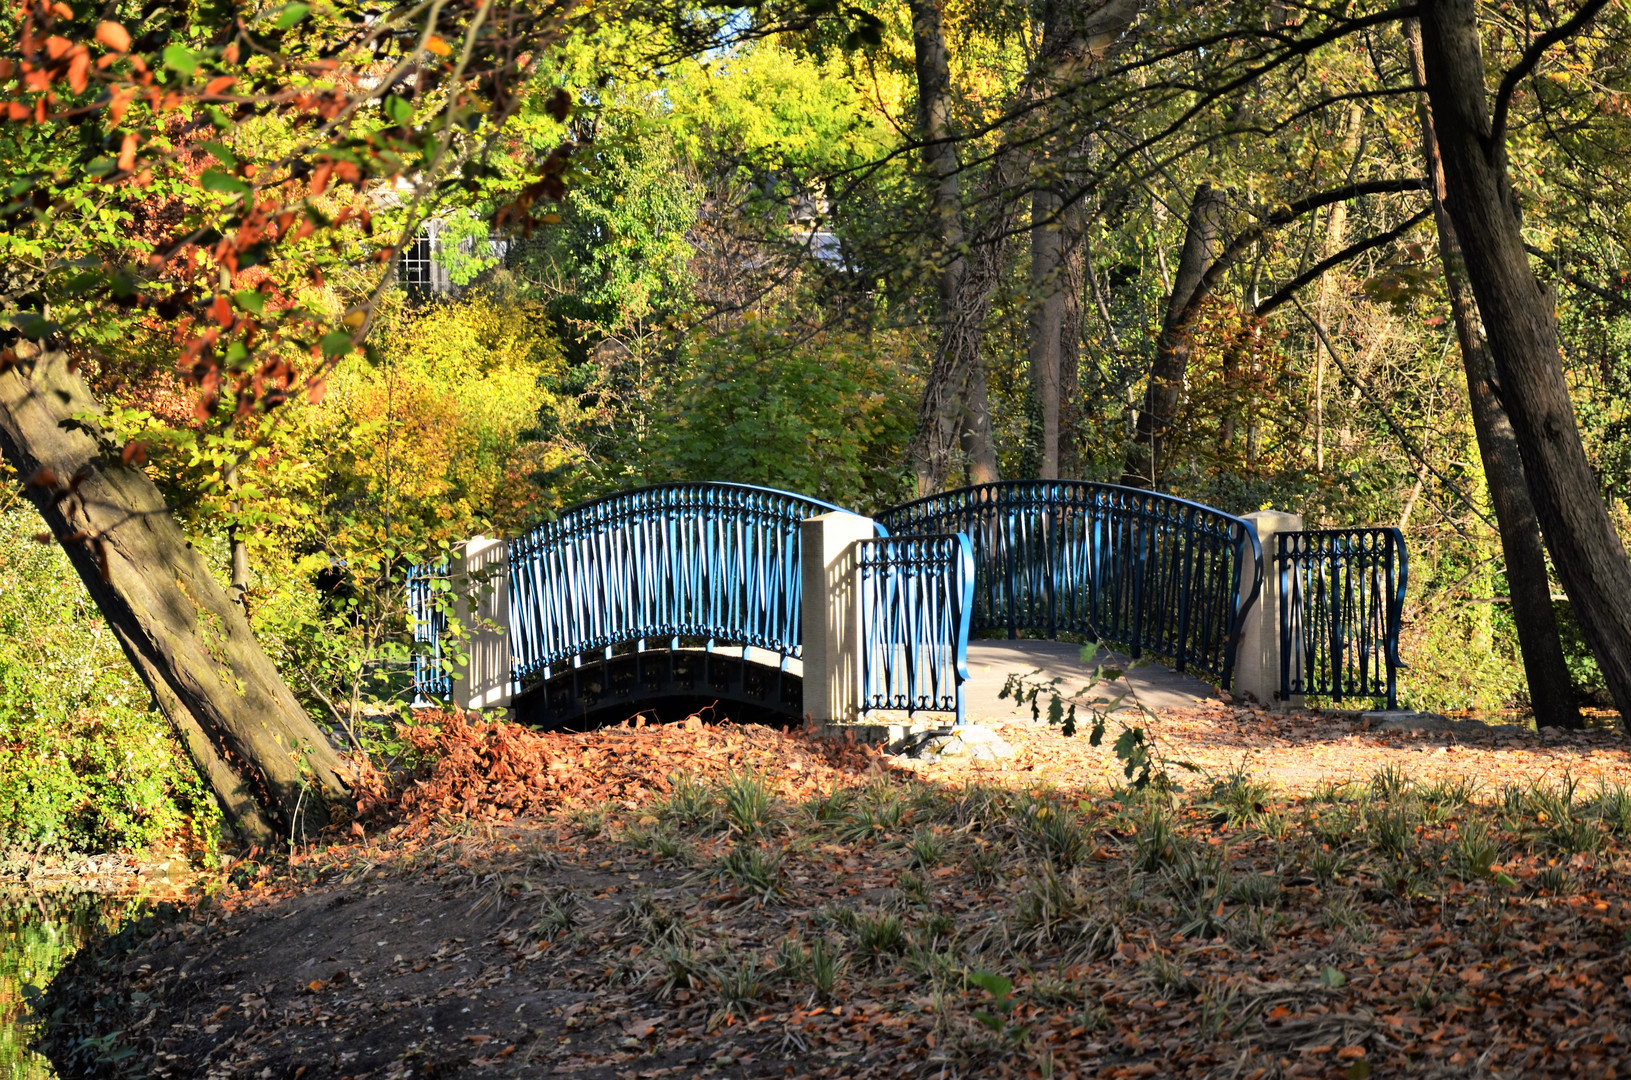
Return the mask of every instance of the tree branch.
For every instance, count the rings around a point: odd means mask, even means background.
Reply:
[[[1613,305],[1625,313],[1631,314],[1631,297],[1594,283],[1556,264],[1554,255],[1530,244],[1525,244],[1525,250],[1531,255],[1543,261],[1550,271],[1569,283]]]
[[[1499,147],[1503,141],[1511,99],[1519,82],[1532,73],[1549,48],[1573,36],[1586,26],[1607,4],[1607,0],[1588,0],[1571,19],[1536,38],[1513,68],[1504,76],[1496,97],[1489,138],[1489,148]]]
[[[1290,300],[1301,289],[1319,278],[1329,270],[1356,257],[1364,252],[1383,245],[1397,239],[1431,214],[1432,208],[1430,204],[1394,228],[1351,245],[1314,265],[1281,288],[1255,308],[1255,316],[1263,317]]]

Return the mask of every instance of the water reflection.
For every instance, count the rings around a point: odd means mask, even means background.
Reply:
[[[133,897],[116,897],[87,893],[18,894],[0,892],[0,1080],[55,1080],[56,1074],[49,1060],[29,1049],[32,1032],[28,1003],[89,938],[104,931],[114,932],[142,903]]]

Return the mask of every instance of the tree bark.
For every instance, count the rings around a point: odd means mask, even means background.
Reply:
[[[1192,347],[1191,329],[1182,315],[1191,307],[1196,291],[1218,253],[1218,241],[1225,196],[1223,191],[1203,182],[1195,193],[1186,225],[1185,240],[1153,361],[1143,409],[1139,413],[1134,439],[1128,450],[1122,484],[1149,488],[1159,483],[1168,433],[1176,419]]]
[[[274,821],[281,836],[312,833],[329,823],[331,806],[348,798],[341,759],[291,694],[253,636],[241,612],[187,540],[156,489],[141,470],[119,462],[118,447],[106,443],[95,419],[102,412],[62,353],[17,341],[0,376],[0,451],[25,482],[27,494],[64,547],[79,576],[234,825],[252,837],[265,837]]]
[[[1421,33],[1424,68],[1444,177],[1446,210],[1453,225],[1499,380],[1494,390],[1511,421],[1532,502],[1555,565],[1625,725],[1631,726],[1631,578],[1631,567],[1584,451],[1559,352],[1553,298],[1531,269],[1507,172],[1504,136],[1494,131],[1487,100],[1474,0],[1431,0],[1421,6]]]
[[[1518,443],[1509,418],[1496,393],[1493,364],[1478,324],[1474,298],[1453,224],[1446,210],[1444,179],[1430,105],[1424,96],[1418,102],[1424,155],[1448,297],[1465,370],[1474,429],[1499,532],[1513,616],[1536,722],[1541,727],[1580,728],[1583,722],[1567,667],[1555,614],[1538,518],[1529,494]],[[1416,83],[1425,85],[1419,23],[1408,21],[1404,31]]]
[[[1059,424],[1059,476],[1077,479],[1081,473],[1080,445],[1082,414],[1080,370],[1082,311],[1086,286],[1084,271],[1085,258],[1081,200],[1075,200],[1064,209],[1062,226],[1061,281],[1062,310],[1058,332],[1060,413]]]
[[[1042,421],[1041,445],[1037,473],[1039,479],[1056,479],[1060,474],[1061,343],[1065,309],[1064,285],[1061,274],[1064,252],[1060,213],[1063,199],[1047,184],[1038,186],[1032,195],[1031,259],[1030,274],[1031,296],[1028,360],[1033,392]]]

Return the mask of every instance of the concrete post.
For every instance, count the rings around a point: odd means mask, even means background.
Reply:
[[[468,664],[454,667],[453,702],[466,710],[509,708],[512,693],[509,630],[509,575],[507,542],[479,535],[467,541],[456,551],[452,567],[456,592],[455,614],[467,633]]]
[[[1236,696],[1250,695],[1260,702],[1282,708],[1302,707],[1301,695],[1287,702],[1276,698],[1280,685],[1280,578],[1274,561],[1275,537],[1278,533],[1301,530],[1304,526],[1299,515],[1273,510],[1263,510],[1242,515],[1256,533],[1263,552],[1263,587],[1256,602],[1243,620],[1242,633],[1235,660],[1233,691]],[[1255,569],[1248,560],[1242,571],[1243,595],[1250,595]]]
[[[876,536],[874,520],[845,512],[832,512],[804,520],[801,525],[803,708],[807,718],[816,723],[857,721],[860,717],[860,616],[856,542]]]

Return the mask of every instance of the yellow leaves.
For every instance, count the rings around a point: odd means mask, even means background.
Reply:
[[[452,50],[450,45],[439,36],[433,34],[426,40],[425,45],[426,50],[439,56],[446,57],[450,55]]]
[[[118,52],[128,52],[131,45],[131,39],[129,34],[121,24],[105,19],[98,24],[95,36],[96,40],[108,48]]]

